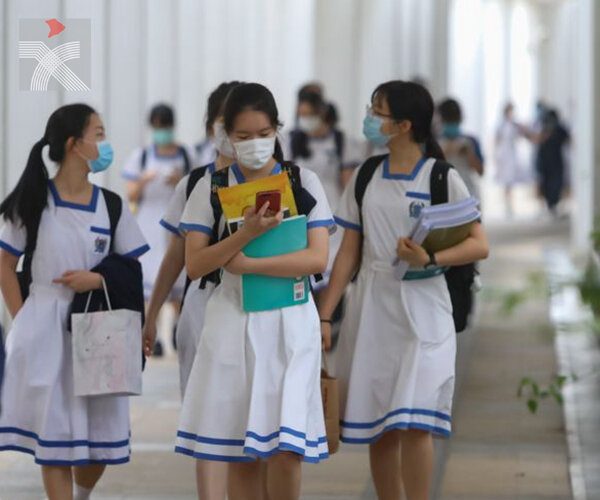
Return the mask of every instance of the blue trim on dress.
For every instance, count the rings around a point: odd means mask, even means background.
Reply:
[[[411,181],[415,179],[419,173],[421,169],[427,160],[425,157],[421,158],[417,163],[410,174],[393,174],[390,172],[389,159],[389,155],[384,159],[383,166],[383,178],[387,179],[402,180],[407,180]]]
[[[32,439],[34,439],[40,447],[59,448],[69,448],[85,446],[89,448],[118,448],[128,446],[130,442],[130,439],[114,442],[94,442],[86,440],[60,441],[43,440],[34,432],[14,427],[0,427],[0,434],[7,434],[11,433]]]
[[[12,445],[8,445],[6,446],[0,446],[0,451],[12,451],[25,453],[35,457],[35,462],[37,465],[54,466],[76,466],[96,464],[109,465],[116,465],[128,463],[130,460],[130,456],[114,459],[84,459],[72,461],[64,460],[48,460],[37,458],[33,450],[23,447]]]
[[[427,279],[439,276],[445,273],[449,268],[447,267],[436,267],[422,270],[416,269],[409,269],[401,280],[405,281],[413,281]]]
[[[92,198],[89,204],[85,205],[76,203],[68,202],[62,200],[54,183],[53,180],[49,180],[48,185],[53,197],[55,205],[58,207],[62,207],[85,211],[90,212],[95,212],[96,210],[97,203],[99,192],[98,186],[94,185],[93,186]]]
[[[337,216],[334,217],[336,224],[346,229],[351,229],[360,232],[362,232],[362,227],[359,225],[345,220]]]
[[[227,439],[215,438],[200,436],[195,434],[179,430],[177,433],[177,437],[201,443],[207,444],[227,446],[244,446],[244,440]]]
[[[127,180],[135,182],[139,181],[141,179],[141,175],[137,174],[130,173],[126,172],[122,172],[122,177],[126,180]]]
[[[1,248],[8,252],[17,257],[21,257],[24,253],[24,251],[20,251],[4,241],[0,240],[0,248]]]
[[[150,250],[150,246],[147,244],[144,245],[127,253],[123,255],[124,257],[135,258],[139,257],[144,254]]]
[[[312,229],[318,227],[330,227],[335,226],[336,222],[332,219],[328,219],[326,220],[322,220],[312,221],[307,223],[307,229]]]
[[[211,236],[213,235],[213,229],[207,226],[199,224],[184,223],[180,223],[179,225],[179,229],[183,231],[192,231],[201,232]]]
[[[178,228],[170,224],[166,221],[166,220],[162,219],[158,222],[162,227],[174,234],[180,237],[181,237],[181,234]]]
[[[177,146],[177,150],[174,154],[168,155],[163,155],[159,154],[157,148],[156,144],[152,144],[151,148],[151,152],[152,152],[154,157],[160,161],[161,160],[167,160],[179,158],[183,158],[183,155],[182,150],[184,147],[178,144],[174,143],[173,144]]]
[[[406,194],[407,197],[425,200],[427,201],[431,200],[431,195],[427,193],[421,193],[417,192],[407,191]]]
[[[102,228],[94,226],[90,226],[90,231],[96,233],[110,236],[111,234],[110,228]]]
[[[214,461],[233,462],[251,462],[256,460],[251,457],[242,456],[238,456],[216,455],[198,452],[179,446],[175,446],[174,452],[189,456],[196,459],[210,460]]]
[[[340,441],[350,444],[369,444],[377,440],[387,432],[394,430],[407,430],[416,429],[426,431],[449,438],[451,436],[451,432],[444,428],[413,422],[399,422],[385,427],[383,430],[374,436],[366,438],[351,438],[343,436],[340,437]]]
[[[343,427],[361,429],[373,428],[381,424],[386,420],[399,414],[420,415],[432,417],[451,422],[452,420],[450,415],[438,411],[423,409],[419,409],[401,408],[390,412],[383,417],[372,422],[367,422],[363,423],[357,422],[351,422],[340,420],[340,425]]]

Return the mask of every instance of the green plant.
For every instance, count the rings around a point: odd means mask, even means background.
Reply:
[[[524,377],[521,381],[517,393],[518,397],[522,398],[527,391],[527,407],[532,414],[536,413],[542,401],[551,397],[555,400],[557,404],[562,405],[564,401],[562,390],[566,382],[570,379],[573,381],[577,381],[577,376],[573,374],[569,377],[564,375],[558,375],[552,380],[548,386],[544,388],[540,387],[540,384],[530,377]]]

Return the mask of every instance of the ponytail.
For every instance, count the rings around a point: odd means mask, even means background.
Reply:
[[[278,138],[276,138],[275,143],[275,147],[273,157],[278,161],[276,162],[283,163],[284,161],[284,157],[283,150],[281,146],[281,144]]]
[[[424,144],[424,156],[428,158],[433,158],[439,160],[445,160],[445,156],[442,149],[440,145],[431,132]]]
[[[44,136],[34,144],[31,150],[24,170],[16,186],[0,205],[0,214],[4,219],[14,224],[20,223],[26,230],[27,237],[26,252],[30,254],[34,250],[37,237],[37,232],[43,211],[47,204],[49,174],[43,159],[42,151],[45,146],[49,145],[49,156],[52,161],[59,163],[64,159],[66,141],[71,137],[81,138],[89,121],[90,115],[96,112],[92,108],[84,104],[74,104],[60,107],[49,118]]]

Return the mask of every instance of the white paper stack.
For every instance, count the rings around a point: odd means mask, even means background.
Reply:
[[[469,236],[472,224],[481,218],[481,213],[479,209],[479,202],[474,196],[458,202],[441,204],[424,207],[409,236],[412,241],[422,246],[429,251],[435,252],[452,247],[462,242]],[[394,263],[396,266],[395,275],[397,279],[402,279],[408,269],[409,265],[406,261],[398,260]]]

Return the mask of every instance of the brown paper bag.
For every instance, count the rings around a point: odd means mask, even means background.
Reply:
[[[339,411],[339,394],[338,381],[336,378],[329,376],[327,370],[324,368],[321,372],[321,389],[324,412],[327,440],[330,456],[337,452],[339,448],[340,438]]]

